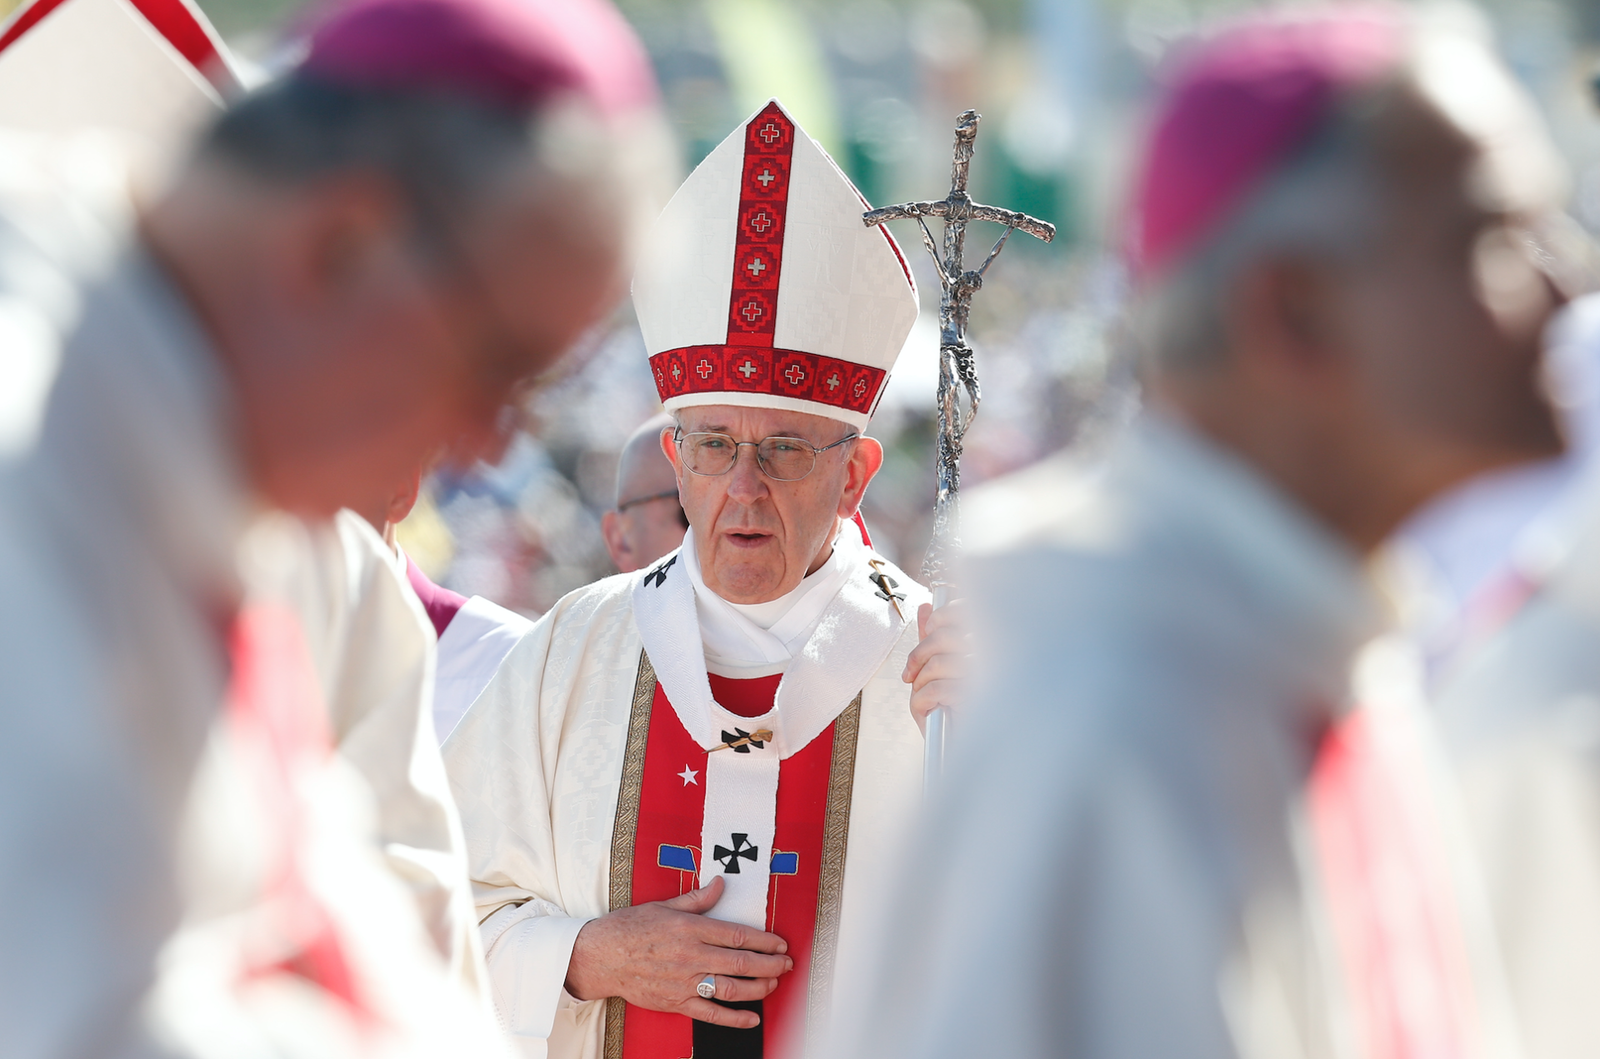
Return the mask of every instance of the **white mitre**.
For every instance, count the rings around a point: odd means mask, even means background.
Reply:
[[[633,297],[659,394],[667,410],[710,404],[773,408],[822,415],[864,430],[918,314],[917,290],[902,252],[885,228],[864,225],[865,200],[829,156],[774,99],[728,136],[687,178],[650,231],[633,281]]]
[[[0,29],[0,127],[59,137],[89,132],[109,133],[134,150],[165,156],[182,149],[193,130],[215,117],[226,98],[242,90],[227,48],[191,0],[36,0],[20,8]]]

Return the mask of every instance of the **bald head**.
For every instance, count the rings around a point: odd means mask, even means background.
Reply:
[[[674,421],[668,414],[662,413],[641,424],[628,438],[619,457],[616,488],[616,506],[620,508],[642,498],[666,492],[676,494],[677,488],[675,473],[662,448],[661,433],[674,427]]]
[[[674,420],[664,413],[651,418],[635,430],[624,446],[618,461],[615,509],[603,515],[602,529],[610,556],[621,573],[642,568],[680,545],[688,525],[678,499],[677,477],[662,448],[662,432],[673,428]]]

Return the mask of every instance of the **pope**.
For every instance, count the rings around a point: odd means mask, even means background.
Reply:
[[[920,678],[939,654],[918,655],[917,611],[929,594],[873,548],[856,513],[884,453],[864,432],[919,308],[903,255],[887,233],[862,224],[862,199],[841,172],[776,100],[738,127],[686,180],[648,237],[632,290],[658,391],[672,422],[656,431],[690,527],[675,550],[642,570],[608,578],[563,598],[516,648],[445,745],[446,763],[461,810],[496,1006],[526,1055],[747,1056],[813,1037],[832,1004],[834,964],[864,937],[869,896],[919,797],[922,748],[915,716],[934,705],[931,682],[914,694],[901,677]]]

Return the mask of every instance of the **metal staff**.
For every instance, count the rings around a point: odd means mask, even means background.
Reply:
[[[943,200],[912,202],[870,210],[862,216],[868,227],[899,219],[916,219],[940,280],[940,367],[937,400],[939,415],[933,536],[922,571],[933,592],[934,607],[941,607],[951,599],[950,564],[959,545],[959,514],[960,460],[964,435],[977,411],[981,395],[972,350],[965,339],[971,300],[1012,232],[1019,230],[1049,243],[1055,237],[1055,226],[1028,215],[972,201],[966,189],[980,114],[973,109],[960,114],[955,128],[951,189]],[[978,270],[967,270],[964,265],[965,228],[973,220],[994,222],[1006,227]],[[927,717],[925,743],[925,786],[931,786],[943,771],[947,711],[940,706]],[[930,216],[943,221],[942,256],[926,222]]]

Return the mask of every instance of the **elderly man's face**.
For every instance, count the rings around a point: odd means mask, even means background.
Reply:
[[[1344,318],[1375,421],[1444,477],[1462,477],[1499,464],[1557,454],[1563,446],[1554,411],[1543,387],[1541,350],[1544,330],[1563,300],[1531,249],[1525,225],[1544,204],[1532,198],[1490,193],[1496,157],[1421,104],[1395,123],[1388,161],[1397,184],[1397,200],[1380,248],[1347,278],[1348,310]]]
[[[668,433],[663,442],[676,470],[683,507],[689,519],[706,586],[729,601],[743,604],[765,602],[782,596],[828,559],[839,520],[852,515],[882,462],[882,447],[872,438],[862,438],[818,454],[812,473],[798,481],[775,481],[760,471],[753,448],[740,446],[733,470],[713,478],[688,471]],[[770,436],[800,437],[819,449],[855,432],[843,423],[805,413],[726,406],[705,406],[683,410],[680,419],[684,433],[705,431],[728,434],[739,442],[758,442]]]

